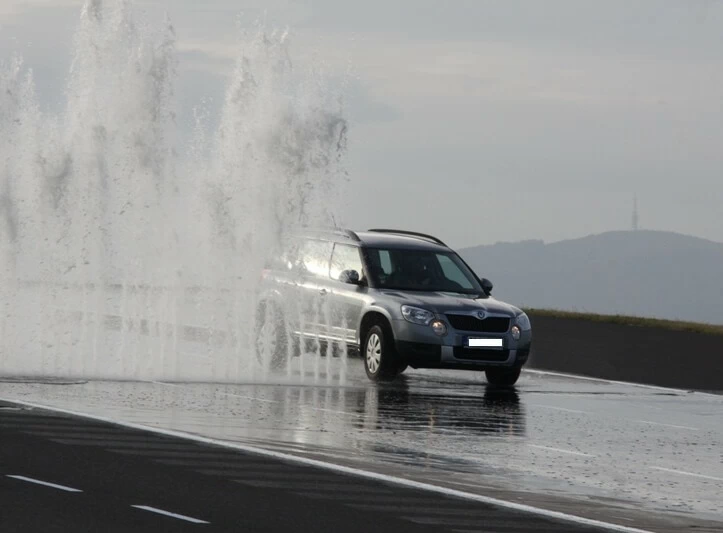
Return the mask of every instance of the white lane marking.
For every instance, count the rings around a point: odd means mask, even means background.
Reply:
[[[670,473],[682,475],[704,479],[723,482],[723,478],[699,474],[671,469],[666,468],[662,467],[650,466],[649,468]]]
[[[52,483],[39,480],[36,479],[18,475],[5,475],[7,477],[32,483],[49,487],[68,492],[75,492],[73,493],[84,492],[81,490],[70,487]]]
[[[575,451],[545,446],[532,444],[528,444],[529,447],[550,451],[561,453],[581,456],[588,457],[596,457],[593,455]]]
[[[174,513],[156,508],[148,506],[140,505],[131,505],[131,507],[167,516],[197,524],[209,524],[209,522],[191,517]]]
[[[576,524],[602,528],[621,533],[654,533],[654,532],[566,513],[462,491],[428,483],[326,462],[316,459],[301,457],[294,455],[187,433],[175,430],[163,429],[119,420],[108,417],[90,414],[22,400],[0,398],[3,401],[102,422],[124,427],[232,449],[260,456],[269,457],[293,463],[313,466],[327,470],[373,480],[381,481],[403,487],[416,489],[486,504]]]
[[[699,431],[699,428],[694,427],[670,424],[650,421],[644,420],[633,420],[633,422],[642,423],[678,429],[682,429],[694,431]],[[571,409],[552,406],[541,404],[531,404],[531,406],[536,407],[555,410],[565,412],[584,414],[592,415],[593,413],[588,412],[584,411]]]
[[[591,414],[591,413],[584,411],[571,409],[552,406],[541,404],[531,404],[531,406],[539,407],[549,409],[561,411],[566,412],[576,413],[583,414]]]
[[[683,393],[709,396],[720,399],[721,395],[712,393],[692,390],[666,387],[630,382],[614,380],[610,380],[575,374],[550,371],[531,369],[524,369],[525,373],[551,376],[590,381],[612,384],[629,386],[669,392],[673,392],[679,394]]]
[[[644,420],[633,420],[636,422],[653,425],[673,428],[680,429],[695,431],[699,431],[699,428],[692,427],[688,426],[676,425],[664,423],[650,421]]]

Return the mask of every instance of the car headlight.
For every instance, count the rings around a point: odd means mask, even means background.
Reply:
[[[518,315],[515,320],[515,324],[523,331],[527,331],[531,330],[531,323],[528,316],[524,312],[523,314]]]
[[[407,305],[403,305],[400,309],[405,320],[417,324],[428,326],[434,317],[434,313],[427,310]]]

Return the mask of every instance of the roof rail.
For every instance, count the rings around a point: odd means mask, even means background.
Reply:
[[[415,237],[424,239],[446,247],[448,246],[444,242],[437,238],[433,236],[426,234],[415,232],[403,230],[385,229],[370,229],[369,232],[384,233],[390,233],[395,234]]]
[[[303,227],[298,229],[299,233],[304,233],[322,236],[321,235],[344,237],[359,243],[361,240],[357,234],[352,230],[339,228],[325,228]]]

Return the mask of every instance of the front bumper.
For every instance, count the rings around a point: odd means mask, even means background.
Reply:
[[[402,319],[393,321],[394,336],[399,357],[412,368],[440,368],[482,370],[489,368],[522,366],[528,361],[532,340],[532,331],[523,331],[519,340],[514,340],[509,332],[501,334],[491,334],[471,332],[462,332],[451,329],[445,337],[437,337],[429,327],[413,324]],[[503,349],[466,348],[466,337],[485,338],[503,338]]]

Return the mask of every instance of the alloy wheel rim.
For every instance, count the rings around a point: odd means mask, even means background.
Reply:
[[[366,354],[366,361],[368,369],[372,374],[376,373],[380,365],[382,350],[380,337],[375,333],[370,336],[367,343]]]

